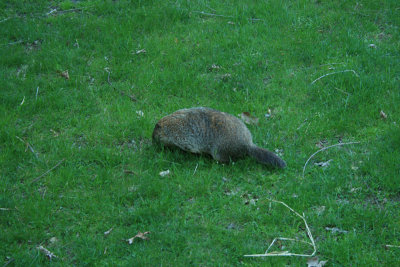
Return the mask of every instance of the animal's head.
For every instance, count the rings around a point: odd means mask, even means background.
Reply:
[[[173,145],[173,141],[180,135],[180,131],[182,130],[182,121],[178,118],[174,116],[167,116],[163,118],[155,125],[152,136],[153,142],[165,145]]]

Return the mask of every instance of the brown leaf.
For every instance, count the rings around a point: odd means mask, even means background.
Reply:
[[[387,115],[382,111],[384,110],[381,110],[380,113],[381,118],[383,119],[387,119]]]
[[[134,53],[138,55],[139,54],[145,54],[148,52],[144,49],[140,49],[142,50],[138,50]]]
[[[231,74],[229,73],[225,73],[227,74],[223,74],[221,77],[222,80],[225,81],[226,81],[231,78]]]
[[[148,231],[143,233],[139,231],[138,234],[133,237],[126,240],[129,244],[131,244],[135,241],[134,240],[138,238],[139,239],[146,240],[150,239],[146,236],[151,232]]]
[[[52,129],[50,129],[50,132],[52,132],[54,137],[58,137],[59,135],[59,133]]]
[[[331,159],[327,160],[329,161],[323,162],[318,162],[313,164],[317,166],[324,167],[329,166],[331,161],[333,160]]]
[[[257,125],[259,120],[258,118],[253,116],[248,112],[244,112],[240,114],[239,113],[239,118],[241,119],[247,124]]]
[[[106,236],[110,234],[113,229],[114,228],[110,228],[110,229],[104,232],[105,237]]]
[[[208,69],[213,70],[217,70],[221,69],[221,67],[215,64],[212,64],[210,68]]]
[[[268,118],[272,117],[272,112],[270,108],[268,108],[268,110],[266,114],[265,115],[266,118]]]
[[[170,174],[170,170],[165,170],[167,171],[162,171],[158,174],[162,177],[164,177]]]
[[[70,77],[69,76],[68,70],[64,70],[66,71],[60,72],[60,76],[64,77],[67,81]]]

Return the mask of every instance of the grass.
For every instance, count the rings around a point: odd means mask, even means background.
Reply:
[[[246,1],[120,1],[4,1],[0,3],[0,171],[0,244],[2,265],[28,266],[59,265],[211,266],[222,265],[305,266],[306,258],[285,258],[249,259],[242,255],[262,253],[272,239],[279,236],[307,239],[303,222],[283,207],[269,203],[268,198],[283,201],[300,213],[304,213],[317,245],[317,256],[332,266],[394,266],[399,264],[400,249],[385,245],[400,245],[399,203],[400,189],[400,131],[399,40],[400,10],[397,1]],[[157,119],[178,109],[193,106],[209,106],[235,115],[247,111],[260,119],[259,125],[248,125],[256,143],[271,150],[280,149],[288,167],[283,171],[271,170],[248,158],[229,165],[219,164],[208,157],[154,148],[150,138]],[[311,158],[303,178],[302,169],[309,156],[322,147],[353,140],[359,144],[331,148]],[[310,248],[301,244],[279,243],[272,250],[289,250],[296,253],[310,253]],[[125,241],[140,232],[150,231],[149,240],[136,240],[131,246]],[[42,245],[58,256],[51,261],[36,248]],[[317,77],[345,70],[355,70],[327,76],[311,84]],[[43,177],[35,180],[63,159],[62,163]],[[313,163],[331,161],[328,167],[318,167]],[[348,233],[333,233],[325,228],[337,228]],[[158,172],[171,170],[171,176],[161,177]],[[60,74],[68,69],[69,80]],[[273,117],[264,117],[269,108]],[[103,233],[112,228],[108,236]]]

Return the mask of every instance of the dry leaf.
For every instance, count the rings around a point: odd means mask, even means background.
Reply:
[[[268,108],[268,110],[266,114],[265,115],[266,118],[268,118],[272,117],[272,112],[270,108]]]
[[[221,67],[215,64],[211,64],[213,65],[209,68],[212,70],[219,70]]]
[[[231,25],[235,25],[235,23],[231,21],[226,22]]]
[[[377,49],[376,48],[378,47],[374,44],[371,44],[367,45],[371,48]]]
[[[148,52],[144,49],[140,49],[142,50],[138,50],[134,53],[138,55],[139,54],[145,54]]]
[[[53,253],[47,249],[42,246],[38,246],[40,247],[37,247],[37,249],[48,257],[50,261],[53,258],[57,258],[57,256]]]
[[[165,170],[167,171],[162,171],[158,174],[162,177],[164,177],[170,174],[170,170]]]
[[[68,70],[66,70],[62,72],[59,74],[67,80],[70,78],[69,75]]]
[[[244,112],[238,115],[240,119],[241,119],[247,124],[257,125],[259,120],[257,117],[251,116],[252,115],[248,112]]]
[[[325,206],[316,206],[318,207],[314,207],[314,210],[318,216],[322,215],[323,211],[324,212],[326,208]]]
[[[320,162],[314,163],[314,165],[322,167],[330,166],[329,165],[332,160],[331,158],[330,160],[329,160],[325,162]]]
[[[136,96],[133,94],[127,96],[129,97],[131,101],[136,102],[137,100]]]
[[[149,238],[147,236],[150,232],[148,231],[143,233],[139,231],[138,234],[131,238],[127,239],[127,242],[130,244],[132,244],[136,238],[144,240],[148,240]]]
[[[226,225],[226,229],[231,230],[238,229],[239,227],[234,223],[230,223],[227,227]]]
[[[59,133],[52,129],[50,129],[50,132],[52,132],[54,137],[58,137],[59,135]]]
[[[59,241],[58,240],[56,237],[51,237],[53,238],[50,238],[49,242],[53,244]]]
[[[221,77],[222,80],[225,81],[227,81],[230,77],[231,79],[231,74],[229,73],[225,73],[227,74],[223,74]]]
[[[380,114],[381,118],[383,119],[387,119],[387,116],[381,109]]]
[[[324,148],[327,143],[328,145],[328,142],[325,138],[324,140],[320,140],[320,141],[316,143],[316,146],[320,148]]]
[[[360,187],[356,188],[350,188],[352,189],[348,192],[353,193],[354,193],[358,191],[361,191],[363,189]]]
[[[113,229],[114,228],[110,228],[110,229],[104,232],[105,237],[106,236],[110,234]]]
[[[136,113],[139,117],[143,117],[144,116],[144,112],[140,110],[138,111],[136,111]]]
[[[324,266],[327,262],[328,261],[319,261],[319,258],[318,257],[314,257],[309,259],[308,259],[307,263],[307,267],[320,267]]]

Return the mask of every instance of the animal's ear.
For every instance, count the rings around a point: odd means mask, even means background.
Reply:
[[[160,123],[157,123],[154,128],[152,136],[153,142],[155,143],[158,141],[157,138],[158,140],[157,135],[159,134],[157,134],[159,131],[161,127],[159,124]]]
[[[154,131],[155,131],[161,128],[161,127],[158,122],[155,126]]]

